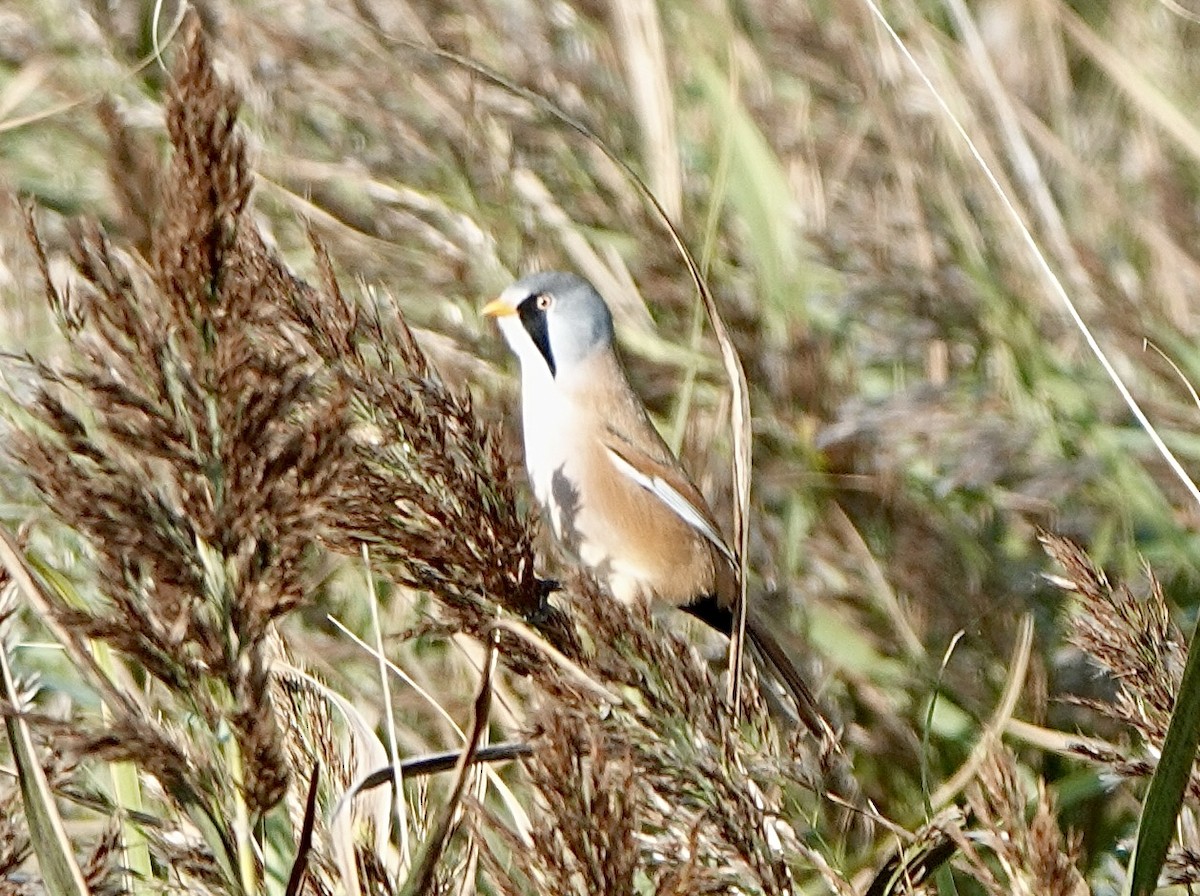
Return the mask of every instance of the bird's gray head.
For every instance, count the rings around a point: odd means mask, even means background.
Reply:
[[[574,274],[550,271],[526,276],[505,289],[499,298],[485,306],[482,313],[496,318],[510,347],[521,359],[523,367],[543,365],[554,378],[599,351],[610,347],[613,340],[613,324],[611,314],[604,300],[590,283]]]

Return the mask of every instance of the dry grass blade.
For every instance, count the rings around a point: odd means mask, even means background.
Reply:
[[[402,853],[401,864],[405,867],[409,861],[409,844],[408,815],[404,795],[397,741],[396,722],[393,706],[391,684],[383,643],[383,637],[376,589],[370,563],[369,551],[365,543],[361,550],[366,588],[369,599],[380,692],[382,694],[387,746],[394,776],[393,781],[394,792],[393,797],[394,813],[399,832]]]
[[[984,762],[993,754],[1009,721],[1013,716],[1025,688],[1033,644],[1034,629],[1032,617],[1027,614],[1022,620],[1009,665],[1009,673],[1004,690],[995,710],[985,726],[969,758],[930,798],[930,804],[936,810],[940,810],[950,803],[977,775]]]
[[[1128,58],[1101,37],[1071,8],[1059,6],[1056,10],[1066,32],[1094,61],[1111,75],[1114,84],[1121,88],[1134,102],[1139,111],[1152,117],[1180,148],[1195,159],[1200,157],[1200,128],[1173,102],[1160,91],[1151,80],[1144,76]]]
[[[398,770],[400,778],[407,779],[441,773],[456,768],[462,760],[463,750],[454,750],[430,755],[411,758],[403,761]],[[477,764],[511,761],[531,755],[534,749],[529,743],[515,742],[476,748],[472,761]],[[394,784],[397,772],[393,766],[387,766],[374,771],[358,782],[352,795],[390,784]]]
[[[579,664],[547,642],[527,627],[512,620],[500,619],[496,622],[497,628],[510,632],[540,654],[569,681],[610,705],[619,705],[622,701],[620,695],[607,688],[593,677]]]
[[[309,870],[309,862],[316,819],[317,801],[320,765],[314,764],[310,779],[303,818],[298,839],[297,850],[285,890],[285,896],[299,896]]]
[[[673,101],[659,11],[656,5],[648,0],[622,0],[613,5],[613,15],[624,50],[622,57],[635,102],[645,148],[643,154],[650,172],[650,186],[671,221],[681,221],[683,184],[678,139],[676,133],[676,113]]]
[[[487,727],[491,709],[492,691],[492,678],[495,668],[498,637],[488,641],[479,688],[474,701],[473,720],[466,744],[457,760],[455,781],[448,800],[442,808],[414,864],[413,869],[400,892],[402,896],[423,896],[430,891],[435,869],[447,845],[453,823],[461,808],[461,803],[471,767],[481,739]]]
[[[1019,123],[1010,99],[1001,85],[997,72],[971,13],[961,0],[953,0],[948,6],[957,28],[963,35],[968,57],[975,67],[982,82],[1019,182],[1029,197],[1033,210],[1040,222],[1042,234],[1049,242],[1060,265],[1069,272],[1071,285],[1094,304],[1095,300],[1092,284],[1074,248],[1070,244],[1060,210],[1055,202],[1040,166]]]

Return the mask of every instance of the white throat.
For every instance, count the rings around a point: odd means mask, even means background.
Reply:
[[[587,373],[572,365],[558,368],[556,376],[551,374],[548,364],[516,316],[499,318],[502,333],[521,363],[522,425],[526,468],[535,497],[555,533],[562,537],[562,522],[554,491],[556,480],[561,493],[563,483],[557,477],[564,477],[573,485],[581,439],[587,430],[585,418],[590,407],[573,393],[586,386]]]
[[[526,467],[538,503],[545,509],[552,506],[552,492],[555,475],[565,474],[565,467],[573,454],[572,437],[576,432],[574,403],[568,400],[560,383],[551,375],[544,359],[538,353],[535,359],[526,360],[522,357],[522,422]],[[554,528],[558,529],[557,520],[552,520]]]

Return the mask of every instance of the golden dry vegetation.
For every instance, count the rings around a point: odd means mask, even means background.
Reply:
[[[1185,470],[1200,455],[1190,383],[1200,379],[1196,170],[1199,25],[1186,7],[1145,1],[1107,9],[1027,0],[887,4],[903,52],[868,5],[700,1],[201,4],[188,16],[151,4],[15,0],[0,8],[0,365],[3,387],[0,518],[20,553],[5,549],[0,631],[13,674],[0,772],[0,893],[68,892],[46,868],[46,836],[15,778],[26,729],[89,891],[333,893],[1117,893],[1141,801],[1178,694],[1194,608],[1197,506],[1130,414],[1056,296],[1035,245]],[[749,590],[805,664],[841,741],[816,745],[790,725],[771,684],[750,676],[736,708],[724,701],[724,644],[680,621],[616,606],[563,564],[539,532],[520,470],[513,363],[476,309],[522,271],[555,266],[587,275],[613,303],[631,377],[723,519],[732,519],[730,392],[713,335],[664,213],[699,263],[748,375],[753,441]],[[1193,777],[1163,882],[1198,881],[1200,777]],[[392,802],[384,768],[407,761],[403,799]]]

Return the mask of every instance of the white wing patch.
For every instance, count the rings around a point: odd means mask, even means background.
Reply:
[[[733,553],[713,526],[679,491],[661,477],[656,475],[649,475],[637,469],[612,448],[604,446],[615,467],[624,475],[654,495],[683,521],[703,535],[732,565],[737,565]]]

